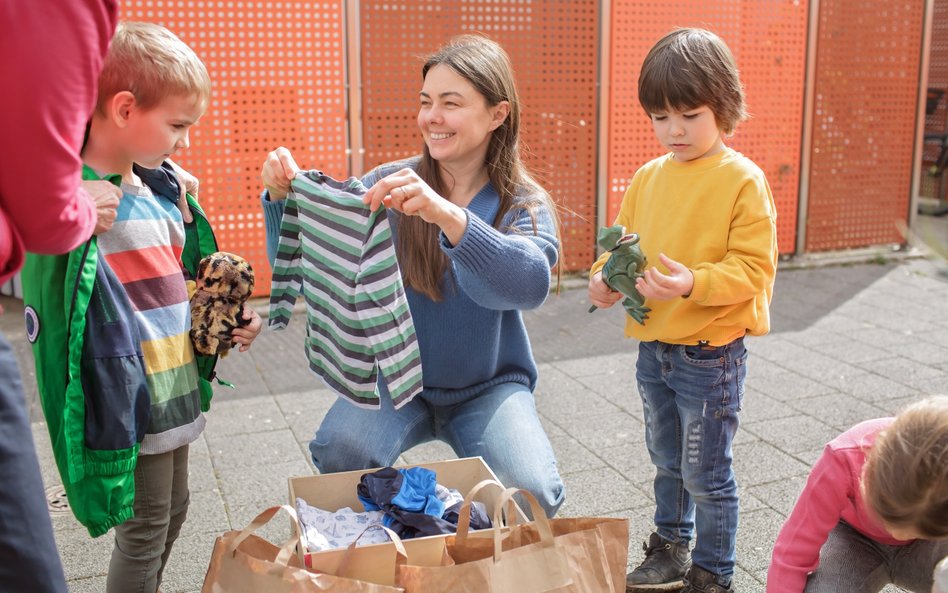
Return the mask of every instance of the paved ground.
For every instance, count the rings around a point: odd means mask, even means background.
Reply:
[[[751,354],[741,428],[735,446],[735,463],[741,488],[741,526],[738,539],[737,587],[743,592],[762,592],[772,543],[824,442],[860,420],[890,414],[927,393],[948,392],[948,266],[944,261],[915,259],[896,262],[782,269],[778,275],[773,306],[773,331],[769,336],[747,340]],[[641,406],[634,385],[635,343],[621,338],[622,312],[617,308],[588,315],[585,289],[571,287],[526,316],[541,371],[537,402],[555,449],[569,493],[561,514],[622,516],[631,519],[630,563],[641,560],[640,542],[649,534],[653,509],[652,470],[645,449]],[[287,500],[287,477],[313,474],[306,445],[333,397],[302,369],[301,358],[302,323],[298,320],[285,332],[263,333],[249,353],[233,354],[221,363],[220,374],[240,386],[236,391],[218,391],[204,436],[191,446],[191,503],[189,518],[171,557],[163,589],[165,593],[199,591],[216,534],[246,524],[259,510]],[[110,534],[93,541],[69,513],[53,512],[54,528],[72,592],[102,592],[112,543]],[[20,354],[44,480],[54,491],[59,482],[32,380],[32,362],[19,326],[20,312],[15,301],[3,299],[7,312],[0,325]],[[454,457],[447,447],[437,442],[405,452],[404,461],[413,463]],[[285,522],[265,531],[276,542],[287,537]],[[939,236],[948,237],[945,226],[931,226]]]

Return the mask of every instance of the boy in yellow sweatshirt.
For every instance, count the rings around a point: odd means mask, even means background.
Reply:
[[[762,335],[769,331],[769,310],[778,256],[773,195],[763,173],[750,159],[724,145],[724,140],[746,116],[743,90],[731,52],[719,37],[703,29],[677,29],[660,39],[645,58],[638,81],[639,101],[650,118],[657,138],[670,152],[640,167],[624,196],[615,224],[639,235],[642,252],[653,265],[635,283],[651,311],[644,325],[627,318],[626,335],[640,340],[636,379],[644,410],[648,451],[655,467],[656,528],[645,545],[646,559],[627,576],[627,591],[675,591],[683,586],[687,593],[727,593],[732,591],[738,511],[737,487],[732,466],[732,450],[744,388],[747,354],[743,341],[745,334]],[[591,268],[588,290],[591,303],[605,309],[623,297],[604,282],[601,271],[609,254],[605,253]]]

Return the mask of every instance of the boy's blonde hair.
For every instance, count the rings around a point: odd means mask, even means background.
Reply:
[[[938,539],[948,536],[948,395],[935,395],[911,405],[898,415],[890,426],[880,433],[867,456],[864,472],[864,494],[868,505],[887,526],[915,530],[919,536],[928,539]]]
[[[196,97],[205,108],[211,94],[211,81],[205,66],[191,48],[167,29],[159,25],[142,22],[121,22],[112,39],[98,83],[98,96],[96,110],[99,114],[105,114],[105,104],[119,92],[128,91],[133,94],[137,105],[144,109],[152,108],[168,97]]]
[[[643,62],[638,83],[639,102],[648,114],[664,112],[670,108],[684,112],[705,105],[711,109],[722,132],[728,134],[733,132],[739,122],[747,119],[744,94],[737,67],[728,46],[715,34],[703,29],[683,28],[668,33],[653,46]]]

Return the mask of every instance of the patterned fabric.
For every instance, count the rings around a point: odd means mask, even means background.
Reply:
[[[140,450],[140,454],[155,454],[170,451],[194,440],[204,427],[198,384],[198,372],[188,333],[190,328],[190,310],[187,289],[182,270],[181,257],[185,239],[184,225],[180,212],[173,202],[153,194],[148,188],[122,184],[123,195],[113,228],[98,237],[98,245],[107,262],[122,283],[133,306],[141,337],[149,388],[152,396],[151,422]]]
[[[422,390],[422,368],[415,330],[399,272],[388,219],[383,209],[372,212],[362,204],[360,197],[366,190],[359,180],[336,181],[318,171],[300,172],[294,180],[283,214],[271,288],[269,328],[282,329],[288,324],[297,296],[304,295],[308,318],[306,348],[310,369],[338,394],[360,407],[379,408],[377,382],[380,370],[396,408],[405,404]]]
[[[296,498],[296,506],[304,543],[310,552],[314,552],[347,547],[358,538],[358,546],[389,542],[389,538],[386,532],[380,529],[367,531],[360,539],[359,537],[370,525],[382,525],[383,511],[356,512],[348,506],[333,512],[327,511],[309,505],[301,498]]]

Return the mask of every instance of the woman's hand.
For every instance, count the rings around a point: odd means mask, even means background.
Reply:
[[[608,286],[602,278],[602,272],[600,271],[590,277],[588,285],[588,295],[591,303],[598,308],[605,309],[612,306],[624,296],[620,293],[613,290]]]
[[[284,147],[280,147],[268,154],[262,168],[261,175],[263,183],[269,194],[270,200],[284,200],[290,189],[290,184],[300,169],[288,149]]]
[[[243,307],[242,318],[248,321],[247,325],[233,329],[232,332],[232,341],[237,344],[240,344],[239,351],[244,352],[250,348],[253,341],[262,330],[262,320],[257,312],[246,303]]]
[[[411,169],[405,168],[378,181],[363,197],[363,202],[374,212],[381,205],[397,210],[408,216],[418,216],[427,222],[439,226],[452,245],[456,245],[463,236],[467,226],[467,215],[464,210],[436,192]]]

